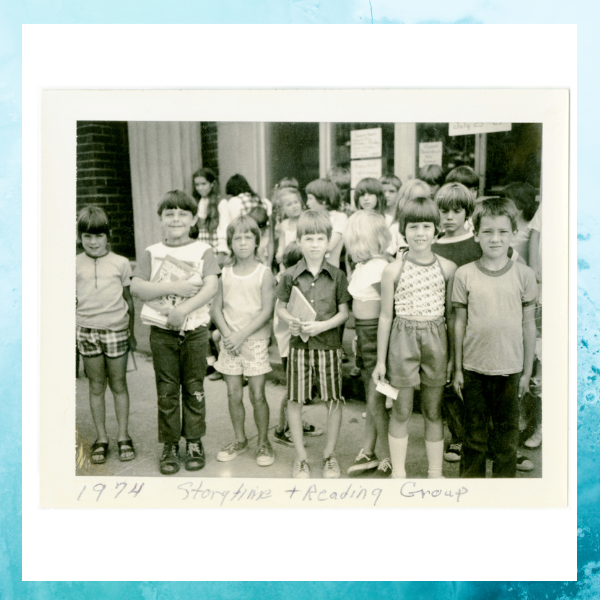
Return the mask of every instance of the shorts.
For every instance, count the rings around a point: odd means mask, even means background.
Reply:
[[[216,370],[224,375],[242,375],[249,377],[263,375],[272,371],[270,364],[268,351],[269,339],[248,339],[243,342],[238,357],[226,350],[221,340],[218,361],[213,365]]]
[[[371,319],[363,320],[355,319],[355,329],[357,337],[356,366],[362,371],[366,371],[367,376],[371,376],[377,362],[377,336],[379,319]]]
[[[129,330],[114,331],[103,329],[99,329],[77,326],[76,331],[77,349],[82,356],[89,357],[99,356],[103,354],[110,358],[116,358],[121,356],[129,350]]]
[[[413,387],[419,384],[428,387],[445,387],[448,357],[446,324],[443,317],[428,321],[417,321],[396,317],[393,322],[389,343],[386,368],[387,379],[392,386],[398,388],[404,388]]]
[[[312,400],[312,393],[313,385],[317,384],[319,397],[325,402],[338,402],[343,399],[342,392],[342,360],[341,349],[331,350],[301,349],[290,348],[287,367],[288,401],[305,404],[307,400]]]

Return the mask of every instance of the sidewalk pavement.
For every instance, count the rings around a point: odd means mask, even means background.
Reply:
[[[106,422],[110,443],[108,459],[104,465],[92,465],[89,461],[89,448],[96,438],[88,398],[88,382],[81,367],[76,387],[77,475],[96,476],[161,476],[158,467],[162,446],[157,441],[157,399],[152,362],[148,346],[147,327],[137,327],[138,351],[134,352],[138,369],[127,374],[130,397],[129,432],[135,444],[137,456],[135,460],[121,463],[118,459],[116,440],[117,425],[110,390],[106,395]],[[226,385],[223,380],[213,381],[205,378],[205,392],[207,407],[207,433],[203,440],[206,456],[206,466],[201,471],[187,472],[183,465],[176,477],[206,477],[289,478],[295,454],[294,449],[273,442],[273,431],[278,422],[280,403],[285,394],[285,378],[276,346],[272,344],[270,351],[273,372],[267,376],[266,396],[270,409],[269,437],[275,453],[275,463],[267,468],[256,465],[254,452],[256,448],[257,433],[248,396],[248,387],[244,387],[244,404],[246,408],[246,432],[249,442],[249,450],[232,461],[224,463],[216,462],[216,455],[220,449],[234,439],[228,408]],[[360,380],[351,378],[348,373],[353,363],[344,364],[344,392],[346,396],[341,429],[336,449],[336,453],[344,478],[362,446],[365,407],[364,394]],[[406,466],[409,478],[427,478],[427,458],[425,452],[423,421],[422,415],[414,411],[409,424],[409,443]],[[312,478],[321,478],[321,459],[325,443],[325,435],[305,438]],[[323,403],[305,406],[303,419],[325,430],[327,408]],[[521,448],[521,452],[531,459],[535,466],[534,470],[527,472],[517,472],[517,477],[542,477],[541,448],[533,450]],[[443,473],[446,478],[458,478],[459,464],[444,462]],[[354,330],[346,326],[344,344],[347,354],[351,357],[351,346]],[[184,456],[186,443],[182,440],[180,447],[180,457]],[[488,476],[491,476],[491,464],[488,460]],[[372,472],[362,475],[369,477]]]

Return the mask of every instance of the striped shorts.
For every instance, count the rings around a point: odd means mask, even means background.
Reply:
[[[78,349],[81,355],[90,357],[95,356],[104,355],[110,358],[116,358],[121,356],[129,350],[129,329],[117,331],[102,329],[89,328],[77,326],[76,331],[76,337]]]
[[[312,399],[313,384],[317,385],[319,395],[322,401],[329,402],[336,402],[343,399],[342,392],[342,366],[341,349],[331,350],[301,349],[290,348],[287,366],[288,394],[289,401],[304,404],[307,399]]]

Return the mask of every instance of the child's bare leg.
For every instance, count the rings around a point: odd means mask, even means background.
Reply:
[[[105,426],[105,394],[107,383],[107,375],[104,355],[89,357],[83,355],[84,366],[89,382],[89,396],[92,415],[97,434],[97,442],[104,443],[108,442],[108,438]]]
[[[421,395],[423,414],[425,426],[425,442],[428,461],[428,478],[442,478],[443,454],[443,425],[441,413],[441,406],[443,394],[443,387],[428,387],[422,386],[421,391]]]
[[[254,419],[258,430],[258,446],[269,443],[267,438],[269,423],[270,413],[268,404],[265,395],[265,375],[248,377],[249,387],[249,392],[250,400],[253,406]]]
[[[390,457],[389,442],[388,436],[389,430],[389,415],[386,406],[386,397],[375,390],[375,385],[373,381],[372,391],[370,390],[367,400],[367,419],[371,413],[371,418],[376,432],[374,436],[372,449],[369,453],[375,452],[375,445],[378,440],[380,449],[379,458],[381,459]],[[368,449],[365,444],[365,451]]]
[[[377,431],[374,417],[367,401],[364,433],[363,452],[367,455],[371,456],[374,452],[377,439]]]
[[[128,352],[123,355],[115,358],[106,357],[106,363],[109,385],[114,398],[115,411],[118,425],[118,441],[130,440],[128,429],[129,409],[130,404],[126,376],[126,372]]]
[[[388,438],[393,472],[392,476],[396,478],[406,478],[406,472],[405,468],[408,440],[408,425],[412,412],[413,404],[414,388],[401,388],[397,398],[393,404],[391,417],[389,423],[389,433]]]
[[[302,417],[302,405],[297,402],[288,401],[288,409],[287,410],[290,432],[294,446],[296,451],[297,459],[306,461],[308,457],[303,442]]]
[[[279,418],[278,431],[281,432],[285,431],[288,425],[287,414],[287,406],[288,402],[287,391],[281,401],[279,414]]]
[[[326,407],[328,411],[327,426],[327,436],[326,445],[324,449],[323,457],[326,458],[334,453],[341,425],[342,417],[342,401],[333,401]]]
[[[234,431],[235,438],[237,442],[246,442],[245,427],[245,409],[243,403],[243,380],[242,375],[224,375],[227,387],[229,413]]]

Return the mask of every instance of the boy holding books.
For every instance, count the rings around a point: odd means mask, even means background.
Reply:
[[[320,399],[329,404],[327,424],[327,438],[322,463],[324,478],[340,478],[340,468],[334,453],[342,417],[342,364],[341,353],[342,343],[341,330],[349,315],[348,304],[351,297],[347,289],[348,285],[346,277],[341,270],[324,261],[332,231],[330,217],[323,211],[307,210],[300,216],[297,227],[297,238],[304,258],[284,272],[276,292],[279,303],[277,313],[280,318],[289,324],[291,336],[287,370],[288,392],[288,417],[291,435],[297,453],[291,475],[296,478],[310,478],[308,458],[303,442],[302,406],[308,398],[312,400],[312,386],[316,382]],[[309,321],[306,316],[299,318],[295,315],[311,315],[311,307],[314,320]]]
[[[164,240],[148,247],[139,258],[131,284],[131,292],[146,302],[141,314],[142,320],[151,325],[150,341],[158,396],[158,418],[159,442],[164,444],[160,462],[160,473],[171,476],[179,471],[179,442],[182,435],[186,440],[185,468],[191,472],[205,467],[205,456],[201,438],[206,434],[205,403],[203,381],[206,373],[207,327],[210,321],[208,304],[217,291],[220,270],[212,249],[208,244],[190,238],[190,229],[197,221],[197,202],[185,192],[176,190],[167,193],[160,203],[158,210]],[[191,275],[177,277],[177,267],[185,273],[185,265],[191,270]]]

